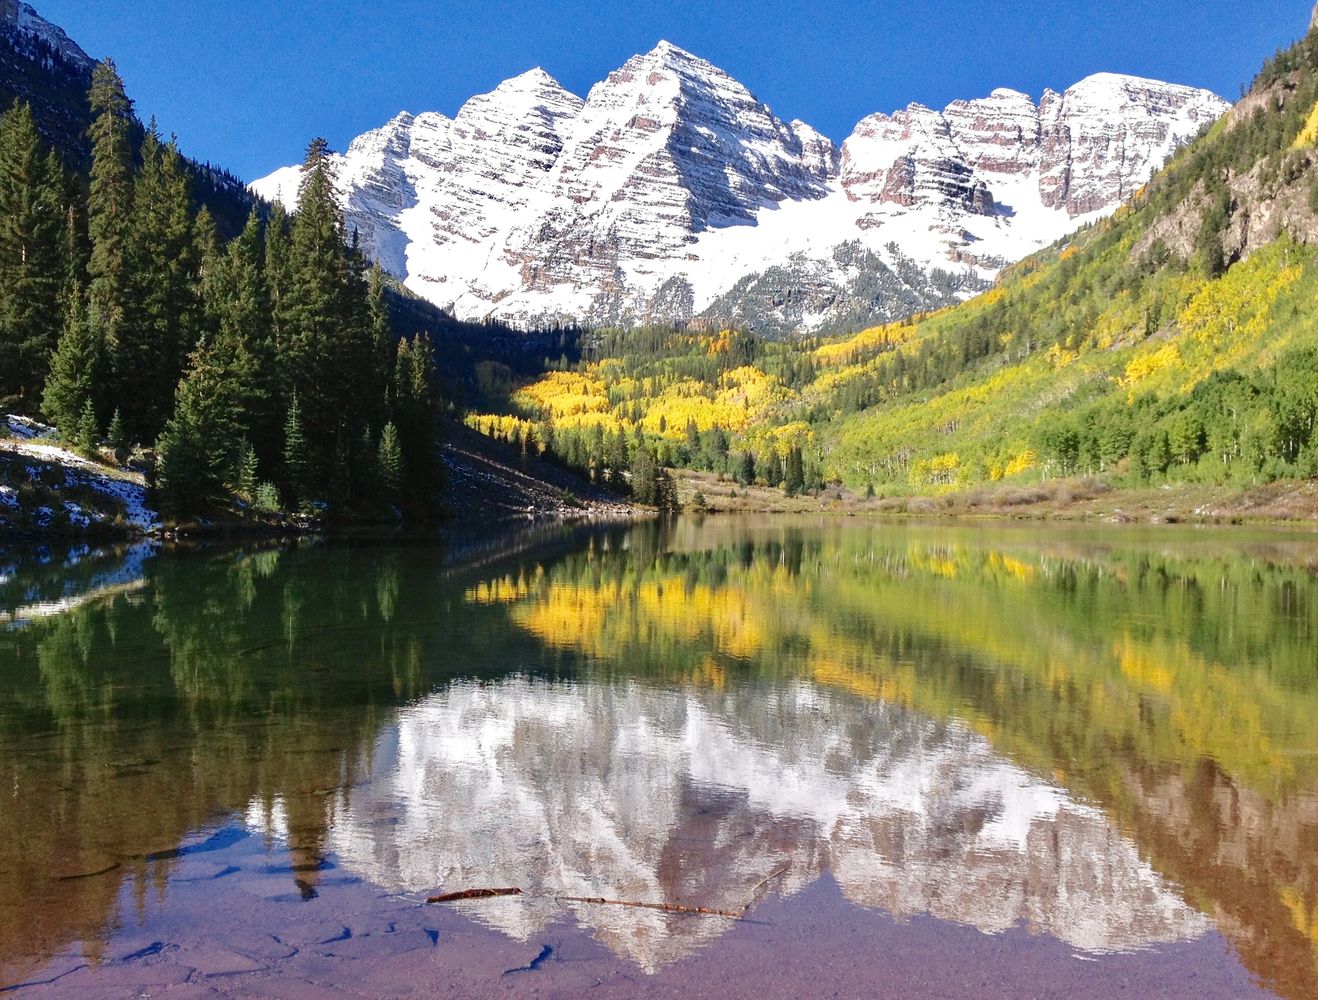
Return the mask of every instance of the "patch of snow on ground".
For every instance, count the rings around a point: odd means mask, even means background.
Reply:
[[[71,501],[64,501],[63,506],[67,515],[71,525],[78,528],[84,528],[88,526],[92,523],[92,517],[82,509],[80,505]]]
[[[158,513],[146,506],[146,492],[144,484],[115,479],[101,475],[92,476],[88,484],[102,494],[116,499],[123,505],[127,521],[139,529],[146,531],[153,530],[161,526]]]
[[[23,416],[8,414],[5,419],[10,433],[18,437],[26,439],[52,437],[55,432],[55,428]]]
[[[17,453],[44,460],[56,464],[77,467],[87,467],[93,465],[91,461],[71,450],[55,444],[41,444],[28,441],[20,441],[8,444],[8,449]]]
[[[41,460],[64,468],[68,486],[86,486],[120,505],[128,522],[141,531],[151,531],[161,526],[158,514],[147,505],[145,480],[139,473],[121,472],[115,475],[107,474],[105,467],[86,458],[69,449],[53,443],[39,443],[34,439],[52,434],[54,429],[23,418],[8,416],[7,421],[19,439],[0,440],[0,450]],[[89,515],[78,507],[78,517],[70,510],[71,520],[77,527],[90,522]],[[38,482],[44,471],[40,466],[30,465],[26,469],[29,480]],[[2,494],[4,506],[17,506],[17,499],[9,500],[7,494]],[[41,515],[42,508],[36,523],[43,526],[49,522],[49,514]],[[78,506],[66,503],[66,509]]]

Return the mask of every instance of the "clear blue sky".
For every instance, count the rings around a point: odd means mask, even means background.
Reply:
[[[114,56],[143,119],[156,115],[163,131],[177,133],[186,154],[225,166],[249,180],[300,159],[308,138],[324,134],[336,149],[401,110],[455,113],[465,99],[538,64],[579,95],[630,56],[665,38],[725,68],[785,119],[801,118],[840,142],[862,116],[917,101],[936,107],[1006,85],[1037,97],[1048,85],[1059,90],[1090,73],[1107,69],[1206,87],[1233,101],[1267,55],[1304,33],[1313,0],[869,0],[865,2],[794,0],[621,0],[617,2],[477,0],[30,0],[42,15],[61,26],[94,57]]]

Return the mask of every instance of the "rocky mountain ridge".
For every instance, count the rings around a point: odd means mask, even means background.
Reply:
[[[83,71],[90,72],[96,62],[72,40],[63,29],[41,17],[31,5],[14,0],[0,0],[0,28],[10,35],[35,46],[43,46],[48,50],[47,59],[54,55]]]
[[[345,211],[368,253],[422,296],[466,319],[495,318],[527,326],[557,322],[730,321],[772,332],[820,329],[890,318],[955,301],[987,286],[999,269],[1111,210],[1142,185],[1168,155],[1230,106],[1207,91],[1114,74],[1093,75],[1063,92],[1047,91],[1039,102],[1006,88],[938,111],[918,105],[865,118],[840,147],[801,121],[784,122],[728,73],[668,42],[610,72],[582,101],[538,68],[468,101],[455,117],[405,113],[354,140],[335,165]],[[296,204],[297,169],[289,166],[251,185],[265,198]]]

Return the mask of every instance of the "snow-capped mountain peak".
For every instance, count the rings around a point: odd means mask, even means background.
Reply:
[[[1039,100],[1006,88],[938,110],[917,105],[863,119],[840,147],[802,121],[783,122],[745,86],[711,63],[665,40],[628,60],[579,99],[538,67],[469,100],[452,120],[436,113],[404,114],[355,140],[336,163],[338,191],[365,250],[419,293],[466,319],[495,317],[526,325],[558,320],[595,322],[682,321],[738,322],[772,331],[804,330],[891,318],[968,295],[986,285],[1000,268],[1112,209],[1139,188],[1172,151],[1225,111],[1228,103],[1205,91],[1104,72]],[[253,184],[256,193],[290,203],[296,199],[296,169],[285,168]]]
[[[496,87],[496,91],[537,90],[547,89],[554,90],[565,90],[560,83],[542,67],[537,66],[504,81]]]

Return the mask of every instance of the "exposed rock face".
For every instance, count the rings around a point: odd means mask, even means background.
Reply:
[[[1185,138],[1177,134],[1177,123],[1192,126],[1195,132],[1227,110],[1225,103],[1205,102],[1201,91],[1111,74],[1096,74],[1059,95],[1049,92],[1040,103],[1040,192],[1047,207],[1063,207],[1074,217],[1110,208],[1132,196]]]
[[[468,319],[494,317],[527,325],[557,320],[600,322],[727,320],[783,333],[886,319],[953,301],[983,288],[1001,268],[1118,205],[1144,183],[1167,155],[1227,109],[1227,103],[1205,91],[1108,74],[1090,77],[1061,94],[1048,91],[1037,106],[1025,95],[1006,89],[938,111],[919,106],[865,118],[840,148],[801,121],[786,123],[726,72],[664,41],[652,51],[629,60],[581,100],[536,69],[469,101],[452,121],[439,114],[404,115],[356,140],[338,161],[338,190],[367,251],[422,295]],[[296,199],[296,170],[288,167],[252,185],[255,192],[290,203]],[[766,280],[782,293],[744,300],[736,290],[764,290]]]
[[[1318,212],[1309,195],[1318,181],[1318,165],[1309,149],[1309,155],[1294,161],[1280,181],[1275,166],[1262,156],[1248,169],[1232,171],[1226,180],[1231,211],[1222,235],[1222,247],[1226,261],[1241,261],[1285,236],[1310,246],[1318,245]],[[1130,250],[1133,256],[1173,254],[1187,261],[1195,255],[1202,222],[1212,202],[1202,181],[1178,207],[1156,220]],[[1293,76],[1284,75],[1265,87],[1253,90],[1227,113],[1222,126],[1229,131],[1246,126],[1258,113],[1292,109],[1296,101],[1307,99]],[[1310,109],[1307,103],[1302,110],[1307,115]]]
[[[63,29],[42,18],[33,7],[18,0],[0,0],[0,29],[11,35],[16,41],[24,41],[46,46],[49,51],[81,70],[90,71],[95,62],[79,46],[70,39]]]
[[[985,215],[992,214],[992,199],[982,181],[977,181],[973,167],[966,162],[946,118],[922,106],[914,105],[891,116],[877,114],[863,120],[843,146],[841,184],[851,202],[874,205],[891,204],[907,208],[944,205],[967,212]]]

